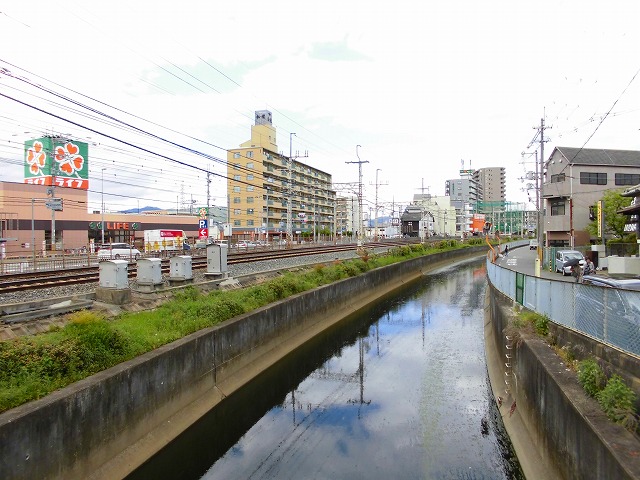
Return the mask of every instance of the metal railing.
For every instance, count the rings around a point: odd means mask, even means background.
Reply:
[[[487,260],[487,274],[491,283],[497,290],[531,310],[546,316],[555,323],[580,332],[602,342],[618,348],[635,355],[640,355],[640,292],[539,278],[502,267]],[[515,290],[519,276],[524,279],[524,289],[520,292]]]

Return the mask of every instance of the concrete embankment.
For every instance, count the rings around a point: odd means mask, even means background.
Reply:
[[[0,471],[6,479],[108,479],[123,478],[164,446],[227,396],[321,331],[337,323],[375,299],[385,295],[429,271],[455,261],[482,256],[487,248],[482,246],[436,254],[384,267],[292,297],[201,331],[93,376],[45,397],[0,415]]]
[[[584,336],[558,326],[551,325],[549,338],[544,341],[536,335],[507,329],[509,321],[514,315],[513,303],[490,285],[487,294],[488,308],[485,321],[485,343],[489,373],[495,398],[501,397],[502,403],[500,409],[505,427],[511,439],[526,477],[533,479],[640,479],[640,442],[630,432],[608,420],[596,400],[587,396],[577,380],[576,373],[568,369],[547,341],[571,350],[577,358],[595,356],[611,372],[619,373],[632,384],[637,384],[636,370],[638,362],[622,352],[605,346]]]

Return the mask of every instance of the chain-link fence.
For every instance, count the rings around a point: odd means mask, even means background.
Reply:
[[[522,304],[527,308],[547,316],[555,323],[575,330],[633,354],[640,355],[640,292],[539,278],[504,268],[487,261],[487,270],[489,279],[495,288],[512,299],[516,299],[516,275],[525,276]]]

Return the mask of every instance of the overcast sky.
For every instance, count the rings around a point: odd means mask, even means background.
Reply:
[[[444,194],[444,181],[458,177],[464,159],[464,169],[503,166],[507,173],[507,201],[528,202],[524,173],[534,170],[533,154],[539,144],[529,146],[544,115],[547,159],[555,146],[640,150],[640,27],[640,2],[630,1],[417,1],[302,1],[169,2],[159,1],[105,2],[18,0],[4,2],[0,8],[0,66],[11,73],[0,74],[0,181],[22,181],[23,141],[47,133],[67,134],[90,143],[90,210],[99,209],[103,174],[106,210],[151,205],[169,209],[189,203],[206,204],[206,172],[212,170],[211,204],[226,205],[225,165],[226,151],[249,139],[254,110],[270,109],[278,134],[278,149],[288,155],[290,135],[294,131],[293,152],[309,152],[304,161],[331,174],[339,192],[350,193],[358,181],[356,144],[362,165],[366,205],[374,205],[376,174],[378,178],[378,200],[389,214],[392,203],[406,205],[416,193]],[[70,99],[114,118],[100,120]],[[124,129],[117,119],[153,135]],[[168,144],[164,139],[197,151],[191,152]],[[46,86],[48,93],[30,84]]]

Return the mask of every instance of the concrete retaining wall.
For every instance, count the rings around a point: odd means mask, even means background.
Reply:
[[[492,384],[503,382],[506,354],[511,354],[510,398],[505,395],[506,409],[515,401],[517,405],[517,415],[524,425],[523,431],[518,431],[518,423],[503,413],[506,428],[515,446],[519,458],[533,455],[531,451],[518,451],[518,436],[529,436],[528,447],[537,450],[536,455],[556,471],[555,477],[567,479],[625,479],[640,478],[640,463],[638,459],[640,444],[636,438],[622,427],[609,421],[595,400],[587,396],[577,380],[575,372],[569,371],[549,345],[536,335],[523,333],[513,336],[510,340],[505,337],[505,328],[513,315],[512,302],[490,286],[490,311],[493,347],[498,350],[490,367],[501,375],[492,377]],[[496,390],[501,391],[506,386],[502,384]],[[513,344],[513,349],[507,349],[508,344]],[[591,342],[583,337],[582,342]]]
[[[100,373],[38,400],[0,415],[0,477],[10,479],[50,479],[123,478],[228,395],[314,335],[361,308],[375,298],[391,291],[433,269],[460,259],[477,257],[487,250],[482,246],[436,254],[385,267],[295,296],[230,320],[219,326],[206,329]]]

